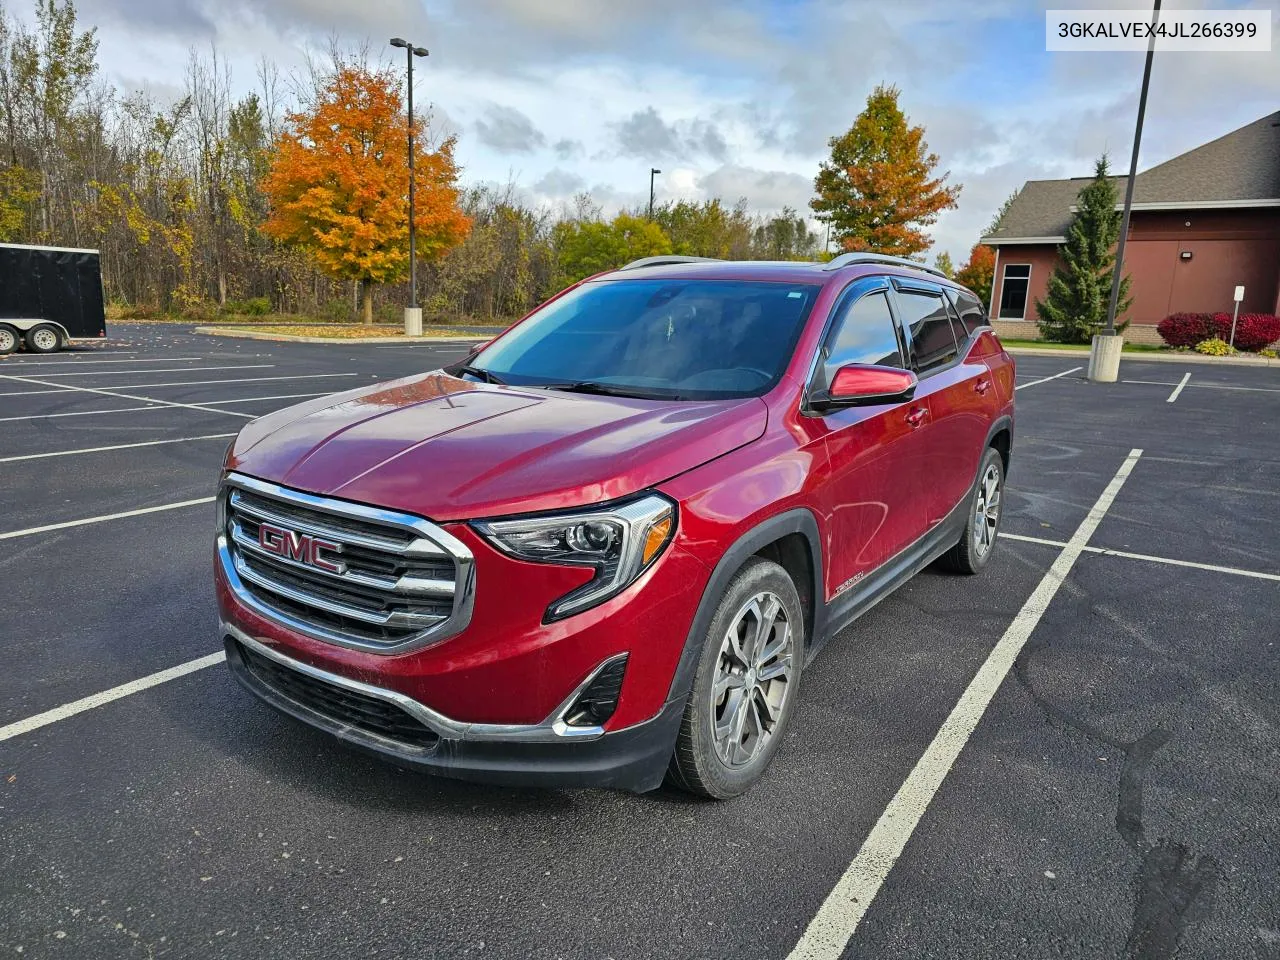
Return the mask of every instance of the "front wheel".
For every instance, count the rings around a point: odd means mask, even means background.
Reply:
[[[743,794],[760,779],[772,759],[789,724],[798,693],[804,650],[804,617],[796,587],[787,572],[776,563],[753,557],[738,571],[727,588],[708,629],[693,688],[685,708],[667,781],[691,793],[714,799],[726,799]]]
[[[966,525],[961,539],[942,559],[943,566],[956,572],[975,575],[985,568],[991,557],[999,531],[1002,508],[1004,471],[1003,460],[998,450],[989,447],[985,453],[979,470],[978,481],[970,499]]]
[[[61,337],[57,328],[49,324],[39,324],[27,331],[25,337],[27,349],[32,352],[45,354],[57,351],[61,345]]]

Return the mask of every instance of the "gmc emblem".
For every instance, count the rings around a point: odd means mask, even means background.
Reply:
[[[260,522],[258,534],[258,544],[265,552],[340,575],[346,573],[346,564],[324,554],[341,554],[342,544],[331,540],[279,527],[266,522]]]

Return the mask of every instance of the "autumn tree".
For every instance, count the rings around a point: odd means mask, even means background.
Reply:
[[[946,251],[942,251],[936,255],[934,266],[948,278],[953,278],[955,274],[955,268],[950,254]]]
[[[672,252],[671,240],[658,224],[633,214],[620,213],[612,221],[594,220],[580,220],[562,221],[553,232],[553,243],[557,257],[559,286],[565,286],[601,271],[617,268],[635,259]]]
[[[816,197],[809,202],[819,219],[830,224],[842,251],[870,251],[905,257],[925,251],[931,243],[923,228],[934,224],[942,211],[955,208],[961,185],[946,185],[949,174],[933,175],[940,158],[928,150],[922,126],[911,126],[898,105],[900,91],[895,87],[877,86],[848,132],[830,139],[831,159],[822,162],[815,183]]]
[[[967,262],[956,272],[954,279],[975,293],[985,306],[990,303],[995,264],[995,255],[992,247],[979,243],[972,247]]]
[[[306,249],[329,276],[359,281],[363,322],[373,323],[373,286],[402,280],[408,273],[408,128],[396,75],[389,69],[373,70],[361,64],[340,61],[322,84],[309,108],[289,114],[263,187],[272,208],[263,230],[282,242]],[[435,149],[423,148],[420,130],[416,132],[416,206],[417,254],[430,263],[463,241],[471,224],[459,207],[458,171],[453,154],[455,138],[446,139]]]
[[[1065,243],[1058,250],[1059,261],[1049,277],[1046,299],[1036,301],[1039,329],[1046,340],[1067,343],[1088,343],[1106,321],[1115,263],[1115,247],[1118,240],[1121,222],[1116,185],[1109,172],[1108,159],[1105,154],[1096,162],[1094,178],[1078,193],[1077,208],[1067,232]],[[1132,301],[1128,296],[1129,278],[1123,277],[1116,318],[1126,313]]]

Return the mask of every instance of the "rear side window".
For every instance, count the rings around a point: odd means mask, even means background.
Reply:
[[[946,302],[940,293],[934,293],[906,289],[898,291],[897,300],[901,310],[903,327],[910,332],[912,360],[917,373],[922,373],[950,362],[957,355],[957,346]]]
[[[891,366],[901,368],[905,366],[887,297],[883,292],[871,292],[856,300],[844,311],[831,335],[826,355],[825,366],[828,383],[840,367],[855,364],[870,364]]]
[[[978,329],[987,325],[987,320],[981,303],[975,296],[966,290],[949,289],[949,292],[964,329],[966,335],[971,335]]]

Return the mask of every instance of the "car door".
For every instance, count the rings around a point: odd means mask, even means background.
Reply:
[[[924,404],[909,401],[811,412],[825,425],[829,477],[818,500],[825,517],[828,594],[831,598],[844,591],[922,534],[925,519],[916,493],[923,449],[915,437],[928,414]],[[888,278],[875,277],[855,280],[836,307],[813,372],[810,392],[824,390],[840,367],[851,364],[879,364],[906,368],[906,355],[900,329],[892,311]]]
[[[969,356],[970,334],[954,315],[940,285],[920,281],[894,279],[894,299],[907,337],[911,365],[920,381],[916,397],[928,405],[929,417],[919,432],[927,467],[921,478],[921,502],[929,529],[940,522],[965,499],[974,481],[991,419],[988,398],[992,383],[989,367],[979,358]]]

